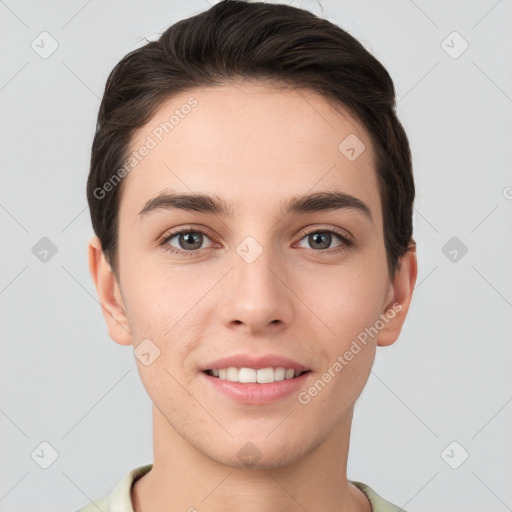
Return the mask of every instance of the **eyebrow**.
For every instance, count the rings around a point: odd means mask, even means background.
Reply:
[[[281,213],[283,217],[291,213],[300,214],[311,212],[343,210],[352,210],[362,214],[373,223],[373,218],[369,207],[361,200],[344,192],[332,191],[326,191],[290,197],[281,207]],[[234,217],[233,208],[217,195],[170,193],[163,191],[156,196],[148,200],[138,215],[139,219],[152,212],[160,210],[169,210],[176,209],[206,213],[230,217]]]

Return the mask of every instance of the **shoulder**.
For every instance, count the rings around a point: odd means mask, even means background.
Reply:
[[[360,489],[368,498],[371,504],[372,508],[372,512],[406,512],[404,509],[386,500],[378,494],[368,485],[364,483],[355,481],[349,481],[354,485]]]
[[[106,496],[89,503],[75,512],[109,512],[108,503],[108,497]]]
[[[122,479],[107,496],[102,497],[90,502],[74,512],[115,512],[119,511],[128,512],[133,512],[131,497],[131,489],[134,482],[152,469],[152,464],[148,464],[136,468],[126,473]]]

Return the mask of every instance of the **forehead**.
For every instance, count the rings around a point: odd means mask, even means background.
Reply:
[[[374,150],[364,127],[343,108],[330,102],[318,93],[306,89],[294,90],[251,81],[240,81],[204,88],[196,88],[174,95],[161,104],[149,122],[134,134],[130,154],[139,153],[138,160],[124,180],[121,211],[134,217],[148,199],[165,189],[182,192],[200,192],[220,196],[238,209],[272,208],[272,199],[321,190],[338,190],[355,196],[375,206],[380,204],[374,167]],[[380,217],[380,210],[373,215]]]

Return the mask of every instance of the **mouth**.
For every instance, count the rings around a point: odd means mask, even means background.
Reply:
[[[282,366],[257,368],[245,367],[210,368],[200,371],[204,376],[204,383],[212,389],[214,393],[218,393],[239,404],[260,406],[277,402],[291,396],[307,385],[312,370],[302,368],[297,364],[298,368],[286,368]]]
[[[203,373],[211,377],[231,382],[240,383],[267,384],[281,381],[294,379],[312,371],[310,370],[301,371],[282,367],[270,367],[257,369],[244,367],[243,368],[231,367],[226,368],[204,370]]]

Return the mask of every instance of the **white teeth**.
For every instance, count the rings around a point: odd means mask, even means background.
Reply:
[[[240,368],[232,367],[221,369],[212,369],[211,374],[216,377],[233,382],[250,383],[269,383],[293,378],[301,373],[292,369],[287,369],[283,367],[272,368],[272,367],[257,369],[244,367]]]
[[[280,381],[285,379],[285,375],[286,369],[282,367],[279,367],[274,370],[274,380],[276,381]]]
[[[234,382],[238,382],[239,381],[238,377],[239,373],[239,370],[235,367],[228,367],[227,370],[226,376],[226,380]]]
[[[265,368],[256,370],[256,382],[261,383],[269,383],[274,382],[275,378],[275,371],[273,368],[269,367],[270,368]],[[243,367],[240,371],[240,376],[242,375]],[[240,377],[240,381],[242,381],[241,379]]]
[[[238,372],[238,381],[242,383],[256,383],[257,379],[257,370],[250,368],[242,368],[239,370],[236,368],[232,368],[233,372],[232,374],[236,379],[235,372]]]

